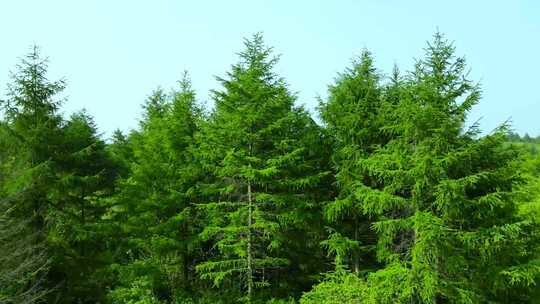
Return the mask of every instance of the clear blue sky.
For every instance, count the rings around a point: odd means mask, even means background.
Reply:
[[[223,75],[237,59],[236,53],[242,49],[242,38],[262,30],[267,41],[283,57],[277,71],[285,77],[293,90],[299,92],[299,102],[314,110],[316,95],[325,96],[327,84],[365,47],[374,52],[378,67],[388,73],[395,61],[403,71],[410,68],[414,58],[422,55],[422,49],[437,28],[456,43],[458,54],[465,55],[472,70],[471,77],[483,83],[483,100],[471,114],[471,121],[481,117],[482,130],[489,131],[511,117],[515,130],[540,135],[540,1],[409,1],[387,0],[359,1],[234,1],[168,1],[164,0],[142,1],[53,1],[1,0],[0,5],[0,96],[4,94],[9,71],[13,69],[19,58],[36,42],[50,59],[50,78],[65,77],[68,81],[64,110],[67,114],[84,107],[93,115],[102,132],[107,136],[116,128],[124,130],[135,127],[141,112],[141,103],[156,87],[161,86],[167,89],[173,87],[185,68],[189,71],[201,102],[209,101],[209,90],[218,87],[213,75]]]

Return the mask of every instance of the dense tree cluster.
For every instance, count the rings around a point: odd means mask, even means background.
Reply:
[[[238,61],[223,77],[217,77],[220,87],[212,92],[213,109],[201,108],[187,71],[171,92],[158,88],[146,100],[140,125],[128,134],[116,131],[108,142],[102,139],[91,116],[83,110],[65,119],[60,113],[65,82],[47,79],[47,63],[35,46],[16,68],[5,99],[0,102],[0,303],[304,303],[534,303],[540,296],[537,284],[540,277],[540,158],[536,151],[537,139],[512,133],[506,123],[485,136],[476,124],[468,125],[467,114],[480,99],[480,87],[469,79],[464,58],[456,56],[453,44],[437,33],[411,71],[401,73],[397,67],[387,76],[375,67],[373,55],[366,50],[328,86],[328,97],[318,101],[319,122],[296,103],[297,97],[275,70],[278,59],[259,33],[246,40]]]

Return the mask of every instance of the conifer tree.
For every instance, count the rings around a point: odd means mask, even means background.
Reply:
[[[2,103],[6,120],[2,125],[4,137],[4,156],[8,160],[2,190],[4,197],[2,210],[8,210],[12,219],[5,222],[25,223],[30,226],[21,230],[21,244],[26,240],[27,248],[40,248],[25,253],[30,265],[33,259],[29,254],[34,254],[47,262],[48,273],[42,286],[53,290],[48,295],[48,301],[69,302],[85,298],[89,301],[95,300],[91,295],[99,297],[99,293],[88,291],[89,287],[100,291],[100,282],[88,274],[94,274],[99,255],[105,254],[99,234],[100,229],[95,226],[105,209],[96,199],[112,189],[108,186],[112,183],[112,170],[105,152],[105,145],[97,136],[95,126],[86,114],[76,114],[66,123],[58,113],[61,102],[56,96],[64,89],[64,81],[50,82],[47,78],[47,60],[40,57],[38,48],[34,47],[31,52],[18,67],[18,71],[12,75],[13,82],[9,87],[9,99]],[[26,286],[34,286],[30,280]]]
[[[25,304],[40,303],[50,291],[46,286],[44,280],[49,267],[49,262],[47,254],[45,250],[44,242],[39,239],[39,235],[31,230],[31,224],[29,220],[23,220],[14,218],[11,214],[11,209],[6,209],[5,201],[2,201],[0,213],[0,263],[3,267],[0,271],[0,303],[18,303]]]
[[[116,165],[117,169],[117,178],[127,178],[130,168],[129,164],[133,161],[132,156],[133,154],[132,145],[129,140],[128,136],[126,136],[120,129],[116,129],[113,133],[110,139],[110,143],[105,146],[111,158]]]
[[[109,208],[104,202],[113,192],[116,172],[116,168],[105,148],[105,142],[100,139],[94,122],[91,116],[83,110],[72,115],[62,128],[63,133],[62,156],[58,163],[57,180],[55,187],[51,187],[48,192],[52,207],[49,211],[48,230],[48,242],[54,257],[52,261],[51,276],[55,276],[55,280],[61,282],[55,289],[64,304],[76,301],[96,302],[102,300],[103,292],[95,292],[102,289],[108,279],[100,274],[108,263],[108,242],[103,240],[107,237],[106,222],[102,220]]]
[[[121,258],[128,263],[121,263],[116,267],[120,272],[120,280],[126,285],[113,292],[110,297],[121,303],[128,298],[134,282],[141,288],[147,288],[147,293],[160,299],[171,299],[192,290],[194,279],[194,260],[197,256],[197,227],[195,211],[191,206],[196,199],[193,188],[198,174],[197,163],[193,157],[193,138],[198,128],[201,113],[196,104],[195,93],[191,86],[189,77],[186,72],[179,84],[179,88],[169,96],[159,89],[151,95],[144,106],[144,115],[140,125],[140,130],[131,134],[127,145],[122,137],[117,136],[116,150],[119,155],[131,150],[133,154],[127,161],[129,175],[121,184],[121,191],[117,196],[119,210],[114,212],[117,219],[121,220],[122,230],[128,241],[125,245],[128,256]],[[146,297],[146,292],[140,295]]]
[[[17,208],[25,217],[36,216],[34,223],[37,229],[43,229],[48,201],[46,191],[51,182],[53,168],[59,152],[62,139],[61,127],[62,119],[58,113],[61,100],[55,98],[64,88],[64,80],[51,82],[46,78],[47,70],[47,59],[41,58],[38,47],[34,46],[31,52],[17,66],[17,71],[11,74],[12,82],[8,87],[8,99],[2,102],[5,117],[4,132],[8,138],[9,148],[12,156],[17,156],[17,161],[11,171],[13,175],[6,179],[12,184],[8,186],[6,196],[17,196]]]
[[[384,268],[368,275],[369,289],[365,301],[369,303],[391,302],[398,303],[435,303],[528,302],[526,290],[532,285],[538,269],[532,260],[533,241],[530,236],[535,227],[518,217],[515,196],[515,186],[519,179],[515,150],[504,145],[506,130],[504,126],[481,138],[476,124],[465,130],[467,114],[480,97],[479,87],[468,80],[464,58],[455,58],[454,47],[437,33],[433,42],[428,44],[425,58],[419,61],[407,80],[398,105],[385,123],[385,128],[394,135],[389,142],[370,156],[360,161],[359,166],[371,182],[361,181],[356,190],[356,195],[362,203],[364,213],[379,217],[373,228],[378,233],[377,255]]]
[[[62,119],[58,113],[61,100],[56,97],[64,88],[64,80],[52,82],[47,79],[47,60],[41,57],[37,46],[34,46],[17,67],[15,72],[11,74],[12,81],[8,86],[8,99],[0,101],[4,119],[1,126],[2,165],[1,200],[2,227],[5,242],[1,249],[0,255],[9,259],[2,264],[0,277],[9,282],[11,287],[2,286],[0,294],[4,297],[6,290],[14,300],[23,303],[32,303],[40,301],[40,299],[53,284],[41,281],[46,273],[48,261],[46,241],[46,224],[50,201],[48,191],[55,183],[55,170],[60,152]]]
[[[42,300],[49,291],[44,286],[44,278],[49,266],[48,256],[44,248],[44,242],[39,238],[40,234],[32,229],[31,218],[25,220],[13,215],[13,204],[5,193],[10,173],[9,169],[16,159],[11,153],[9,140],[10,136],[5,133],[7,129],[2,120],[0,128],[0,263],[1,267],[0,272],[0,303],[36,303]]]
[[[310,245],[311,233],[305,226],[310,216],[317,216],[317,203],[311,192],[326,174],[315,167],[317,158],[310,146],[309,140],[320,135],[318,130],[305,111],[294,106],[295,97],[290,92],[283,79],[277,76],[273,71],[278,59],[272,55],[271,49],[266,47],[260,34],[256,34],[250,39],[245,41],[245,50],[240,53],[240,62],[232,67],[226,78],[217,78],[224,89],[214,92],[215,108],[201,134],[199,150],[204,167],[212,177],[199,187],[208,201],[200,205],[208,216],[208,223],[200,237],[213,243],[208,260],[198,265],[197,269],[202,278],[212,280],[216,286],[223,286],[233,289],[239,285],[248,302],[255,298],[255,291],[278,281],[280,271],[292,270],[297,267],[286,251],[293,231],[303,236],[306,245]],[[309,256],[305,261],[296,261],[301,265],[309,260]]]
[[[330,252],[335,254],[337,267],[345,266],[359,273],[361,268],[373,267],[373,251],[375,236],[370,229],[371,221],[362,211],[362,201],[357,198],[356,191],[359,183],[368,182],[358,165],[360,159],[367,157],[385,143],[386,137],[382,131],[383,87],[380,81],[381,76],[374,66],[372,56],[369,51],[364,50],[359,59],[353,62],[353,66],[338,76],[335,83],[329,87],[328,101],[320,103],[321,116],[326,124],[326,128],[333,139],[333,146],[332,163],[335,173],[338,192],[336,199],[326,206],[325,215],[333,224],[334,229],[328,240],[323,243]]]

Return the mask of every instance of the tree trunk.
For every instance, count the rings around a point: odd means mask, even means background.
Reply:
[[[355,250],[354,253],[354,258],[353,264],[354,262],[353,268],[354,266],[354,271],[357,275],[360,271],[360,254],[359,250]],[[358,241],[359,237],[359,229],[358,220],[355,221],[354,234],[354,240],[357,241]]]
[[[182,268],[183,282],[183,286],[186,291],[190,291],[191,289],[190,283],[189,280],[189,260],[188,262],[189,257],[187,241],[188,237],[188,226],[186,222],[184,222],[182,232],[183,236],[182,255]]]
[[[252,256],[252,233],[251,229],[252,225],[252,212],[253,214],[252,204],[251,181],[248,181],[247,189],[248,193],[248,222],[247,245],[247,261],[248,283],[248,301],[250,304],[253,290],[253,269],[252,265],[253,261]]]
[[[81,204],[81,222],[83,230],[86,230],[86,226],[85,228],[86,222],[86,214],[85,197],[84,199],[85,195],[84,189],[81,194],[80,200]],[[82,258],[85,258],[85,253],[86,249],[85,248],[85,244],[86,240],[85,240],[81,242],[80,247],[80,253]]]

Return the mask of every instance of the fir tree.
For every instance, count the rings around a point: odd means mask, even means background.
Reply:
[[[362,182],[356,189],[356,195],[362,203],[364,213],[379,217],[373,228],[378,233],[377,255],[384,268],[368,275],[369,288],[365,301],[370,302],[437,303],[448,302],[471,303],[497,301],[509,303],[527,301],[526,290],[534,281],[538,269],[532,261],[530,232],[535,229],[530,222],[521,220],[516,213],[515,186],[519,181],[515,150],[505,147],[506,129],[502,127],[489,135],[479,138],[476,124],[465,130],[467,113],[480,97],[479,87],[468,80],[464,58],[455,58],[453,46],[437,33],[433,42],[428,45],[425,58],[419,61],[406,82],[399,104],[390,115],[394,118],[385,122],[385,128],[394,135],[389,142],[370,156],[361,160],[359,166],[373,183]]]
[[[56,97],[64,88],[64,80],[52,82],[47,79],[48,61],[40,56],[38,47],[34,46],[30,52],[22,59],[15,72],[11,74],[12,81],[8,87],[8,99],[1,101],[4,119],[1,126],[1,135],[2,180],[0,184],[2,228],[4,238],[0,254],[8,259],[2,263],[1,271],[3,280],[10,280],[9,287],[2,286],[0,293],[2,297],[10,297],[22,303],[35,303],[55,284],[41,280],[46,273],[48,261],[46,238],[47,234],[46,222],[51,202],[47,192],[56,183],[55,174],[61,149],[62,133],[61,128],[62,120],[58,112],[61,100]]]
[[[10,169],[15,159],[10,150],[9,135],[3,132],[7,131],[6,126],[1,121],[0,132],[0,263],[2,267],[0,271],[0,303],[36,303],[42,300],[49,291],[44,286],[44,278],[48,270],[49,264],[47,253],[44,249],[44,243],[39,233],[32,229],[31,218],[25,220],[13,215],[13,203],[4,191],[10,175]]]
[[[110,139],[110,143],[106,147],[107,150],[111,158],[116,165],[117,169],[117,178],[126,178],[129,174],[130,164],[133,160],[132,156],[133,154],[132,144],[130,142],[128,137],[120,130],[116,129],[113,133]]]
[[[209,260],[198,265],[197,269],[203,279],[211,279],[215,285],[224,285],[231,288],[239,283],[248,302],[254,299],[255,289],[269,286],[272,281],[276,282],[281,269],[295,269],[284,250],[288,245],[288,237],[292,231],[305,231],[304,238],[309,245],[310,232],[304,230],[307,217],[316,210],[317,203],[309,193],[320,181],[323,175],[313,166],[316,159],[308,149],[307,138],[318,131],[312,120],[301,108],[294,107],[295,97],[289,91],[283,79],[277,76],[273,71],[278,59],[272,55],[271,49],[266,47],[260,34],[256,34],[249,40],[245,40],[245,50],[240,53],[240,62],[232,67],[226,78],[218,78],[224,89],[214,92],[215,109],[203,130],[199,149],[204,166],[213,177],[200,187],[209,202],[199,205],[206,211],[209,221],[201,236],[214,244]]]
[[[0,271],[0,303],[19,303],[24,304],[41,303],[46,296],[50,291],[46,286],[45,277],[49,267],[49,258],[45,249],[44,243],[36,233],[31,229],[32,225],[30,220],[23,220],[14,218],[11,213],[11,209],[4,209],[7,207],[2,200],[0,212],[0,263],[3,267]]]
[[[120,302],[126,300],[123,295],[128,294],[133,282],[138,282],[147,288],[149,293],[161,299],[171,299],[181,293],[191,291],[194,275],[194,261],[197,255],[196,215],[192,205],[196,199],[193,187],[198,175],[197,163],[193,157],[193,138],[198,129],[200,112],[195,102],[195,93],[191,86],[189,77],[186,72],[179,84],[179,89],[168,96],[160,88],[151,95],[144,106],[145,111],[140,130],[131,134],[128,147],[122,148],[126,140],[117,136],[115,149],[121,158],[125,160],[124,153],[131,150],[133,154],[127,161],[129,175],[121,184],[121,191],[116,197],[118,208],[114,213],[116,218],[122,221],[121,226],[124,234],[128,241],[125,245],[127,254],[123,259],[129,261],[114,268],[120,271],[120,281],[127,285],[113,292],[110,297]]]
[[[50,188],[48,192],[52,207],[49,211],[48,230],[48,239],[54,258],[52,262],[51,275],[60,283],[56,290],[62,302],[67,303],[77,301],[94,302],[102,300],[103,293],[96,290],[103,290],[107,278],[99,274],[110,261],[108,257],[108,242],[103,240],[107,238],[107,224],[102,217],[109,211],[104,199],[112,195],[116,172],[116,168],[105,148],[105,142],[100,139],[93,119],[83,110],[72,115],[63,127],[62,158],[58,161],[57,180],[55,186]]]
[[[8,179],[11,185],[7,185],[6,196],[17,196],[17,208],[23,217],[28,217],[28,212],[36,217],[34,223],[37,229],[42,229],[48,203],[46,192],[53,176],[52,171],[58,156],[62,139],[61,125],[63,120],[58,113],[61,100],[55,98],[64,88],[64,80],[51,82],[46,78],[47,70],[47,59],[41,58],[38,47],[34,46],[31,52],[17,66],[17,71],[11,74],[12,82],[8,87],[8,99],[2,102],[5,118],[4,129],[9,145],[8,149],[17,160],[11,169],[12,174]]]
[[[334,229],[328,240],[323,243],[331,253],[335,254],[337,267],[349,267],[356,273],[360,272],[361,263],[363,268],[373,267],[373,250],[375,237],[371,230],[369,217],[365,216],[362,209],[362,201],[357,198],[356,191],[358,184],[369,181],[358,166],[360,159],[367,157],[386,142],[386,135],[382,132],[383,88],[380,82],[381,76],[374,66],[372,55],[365,49],[359,59],[354,61],[352,67],[348,69],[337,78],[335,83],[329,87],[329,96],[327,101],[320,104],[321,116],[326,124],[326,128],[334,141],[332,163],[335,173],[338,192],[336,199],[325,207],[325,215],[333,224]]]

